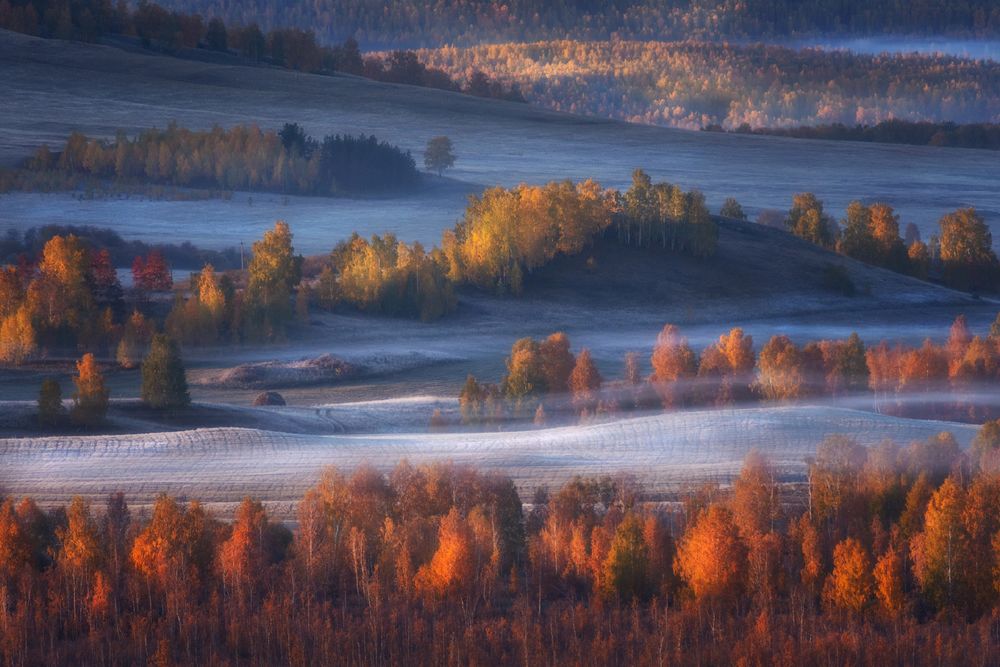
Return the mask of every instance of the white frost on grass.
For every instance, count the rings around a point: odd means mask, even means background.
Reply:
[[[347,470],[366,463],[386,471],[405,458],[413,463],[446,461],[509,474],[526,493],[541,485],[558,486],[575,475],[632,474],[652,493],[668,492],[688,484],[712,480],[726,482],[738,471],[746,453],[755,447],[767,454],[783,476],[801,476],[818,443],[831,434],[846,434],[869,446],[888,438],[902,444],[950,430],[964,447],[974,435],[977,427],[954,423],[902,419],[846,409],[802,406],[680,412],[587,425],[514,432],[460,433],[382,433],[318,436],[239,428],[212,428],[142,435],[74,436],[0,440],[0,488],[12,496],[30,495],[47,505],[65,502],[76,493],[97,499],[119,489],[138,502],[147,502],[161,492],[227,505],[249,495],[289,507],[317,478],[323,467],[332,465]]]

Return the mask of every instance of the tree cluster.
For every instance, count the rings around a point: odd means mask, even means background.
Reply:
[[[52,154],[45,145],[24,165],[30,172],[77,175],[126,183],[165,184],[182,187],[264,191],[308,195],[334,195],[343,193],[391,190],[414,186],[420,179],[411,154],[371,136],[329,135],[320,142],[308,137],[297,124],[286,124],[280,132],[263,131],[256,126],[236,126],[228,130],[217,126],[208,131],[192,131],[172,124],[165,130],[146,130],[131,139],[120,131],[112,143],[73,132],[60,152]]]
[[[939,221],[939,232],[927,244],[921,240],[919,230],[911,223],[905,231],[905,239],[901,236],[899,217],[890,205],[884,203],[864,204],[859,201],[851,202],[840,225],[824,210],[823,202],[809,192],[794,195],[791,207],[784,221],[785,228],[796,236],[864,262],[925,279],[936,278],[948,286],[967,291],[995,291],[1000,279],[1000,265],[992,246],[992,234],[984,219],[974,208],[964,208],[944,215]]]
[[[325,308],[331,309],[342,303],[349,304],[361,310],[433,321],[454,310],[457,304],[452,283],[445,275],[440,251],[435,250],[428,254],[419,242],[409,245],[400,241],[392,233],[384,236],[373,235],[369,241],[356,234],[339,244],[333,250],[316,283],[316,297]]]
[[[565,181],[551,182],[543,186],[520,185],[513,188],[495,187],[472,199],[459,225],[444,234],[442,248],[451,280],[502,293],[520,294],[528,274],[545,265],[559,255],[577,255],[597,239],[613,231],[617,242],[634,247],[656,247],[697,257],[710,257],[716,250],[717,230],[699,191],[686,193],[676,186],[664,183],[653,184],[644,172],[636,169],[632,187],[625,193],[603,188],[593,180],[576,183]]]
[[[0,363],[20,364],[39,355],[84,351],[115,358],[123,369],[138,367],[160,327],[176,340],[189,345],[208,345],[224,342],[282,340],[293,317],[293,299],[298,300],[298,313],[308,312],[308,289],[300,287],[302,258],[294,254],[291,230],[281,220],[254,245],[247,271],[218,275],[210,263],[192,275],[185,288],[175,290],[172,273],[162,254],[155,247],[145,256],[137,255],[132,263],[133,287],[125,292],[107,250],[93,248],[75,235],[50,237],[35,263],[22,255],[19,263],[0,266]],[[174,291],[174,304],[165,318],[158,306],[159,295]]]
[[[100,511],[78,496],[65,508],[46,512],[30,499],[0,501],[0,599],[4,600],[0,656],[7,663],[201,664],[230,662],[319,664],[348,663],[603,664],[809,664],[871,661],[918,665],[995,663],[1000,655],[993,633],[1000,594],[1000,484],[994,467],[968,458],[947,433],[902,449],[891,441],[869,449],[841,435],[825,439],[809,464],[807,482],[799,489],[778,483],[779,471],[754,451],[729,489],[708,485],[685,492],[671,505],[648,502],[637,484],[625,478],[573,479],[551,494],[539,488],[526,512],[511,479],[444,465],[415,467],[403,462],[387,475],[363,466],[349,475],[328,469],[298,503],[294,531],[273,519],[261,503],[247,497],[224,522],[195,500],[186,504],[162,494],[148,513],[131,509],[122,494],[112,494]]]
[[[506,361],[506,372],[499,385],[481,384],[471,374],[460,392],[459,401],[463,424],[482,424],[497,423],[510,416],[516,417],[525,409],[535,405],[535,425],[544,425],[548,413],[569,412],[582,415],[606,412],[610,408],[603,402],[601,391],[603,379],[588,349],[584,348],[574,356],[568,336],[564,332],[555,332],[539,342],[531,337],[516,340]],[[547,413],[545,403],[550,407]]]

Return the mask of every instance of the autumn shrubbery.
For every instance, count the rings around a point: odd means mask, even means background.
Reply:
[[[0,655],[6,662],[136,662],[377,663],[445,662],[458,652],[476,664],[574,662],[593,664],[737,664],[751,656],[758,665],[877,660],[893,663],[903,653],[907,664],[991,664],[1000,656],[991,632],[1000,591],[994,578],[1000,559],[999,429],[984,430],[970,456],[947,433],[903,448],[889,441],[870,449],[840,435],[820,443],[803,486],[787,485],[766,457],[752,451],[731,486],[708,485],[679,492],[670,504],[654,502],[629,478],[575,478],[551,493],[540,487],[525,508],[511,479],[447,465],[413,466],[403,462],[387,475],[366,467],[347,475],[328,469],[298,503],[292,530],[273,519],[265,505],[247,497],[225,522],[200,503],[160,496],[150,511],[130,509],[121,494],[112,494],[99,512],[79,496],[67,508],[45,512],[30,499],[0,501],[0,599],[4,600]],[[40,598],[46,600],[46,614],[32,613]]]

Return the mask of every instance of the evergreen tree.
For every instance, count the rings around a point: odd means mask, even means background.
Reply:
[[[38,400],[39,421],[44,424],[49,425],[53,425],[59,422],[65,414],[65,412],[62,402],[62,391],[59,382],[51,378],[43,380],[40,390]]]
[[[176,409],[186,407],[191,403],[183,365],[176,342],[164,334],[158,334],[153,338],[150,350],[142,364],[142,377],[141,398],[149,406],[158,409]]]

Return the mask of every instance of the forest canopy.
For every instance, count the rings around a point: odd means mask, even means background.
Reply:
[[[283,524],[263,503],[248,496],[233,510],[216,515],[207,504],[160,495],[149,510],[134,509],[120,492],[95,501],[78,495],[65,507],[46,510],[31,499],[0,498],[0,593],[5,601],[0,659],[11,664],[224,664],[449,664],[458,653],[471,664],[881,664],[934,665],[995,664],[1000,656],[995,636],[1000,555],[1000,485],[997,480],[997,423],[983,427],[970,456],[948,432],[903,446],[889,440],[870,448],[844,436],[831,436],[819,443],[805,483],[786,484],[784,469],[752,450],[729,487],[708,483],[660,502],[627,476],[573,478],[557,489],[538,488],[526,508],[511,478],[443,464],[414,466],[404,461],[387,473],[364,465],[350,472],[327,468],[296,503],[293,529]]]

